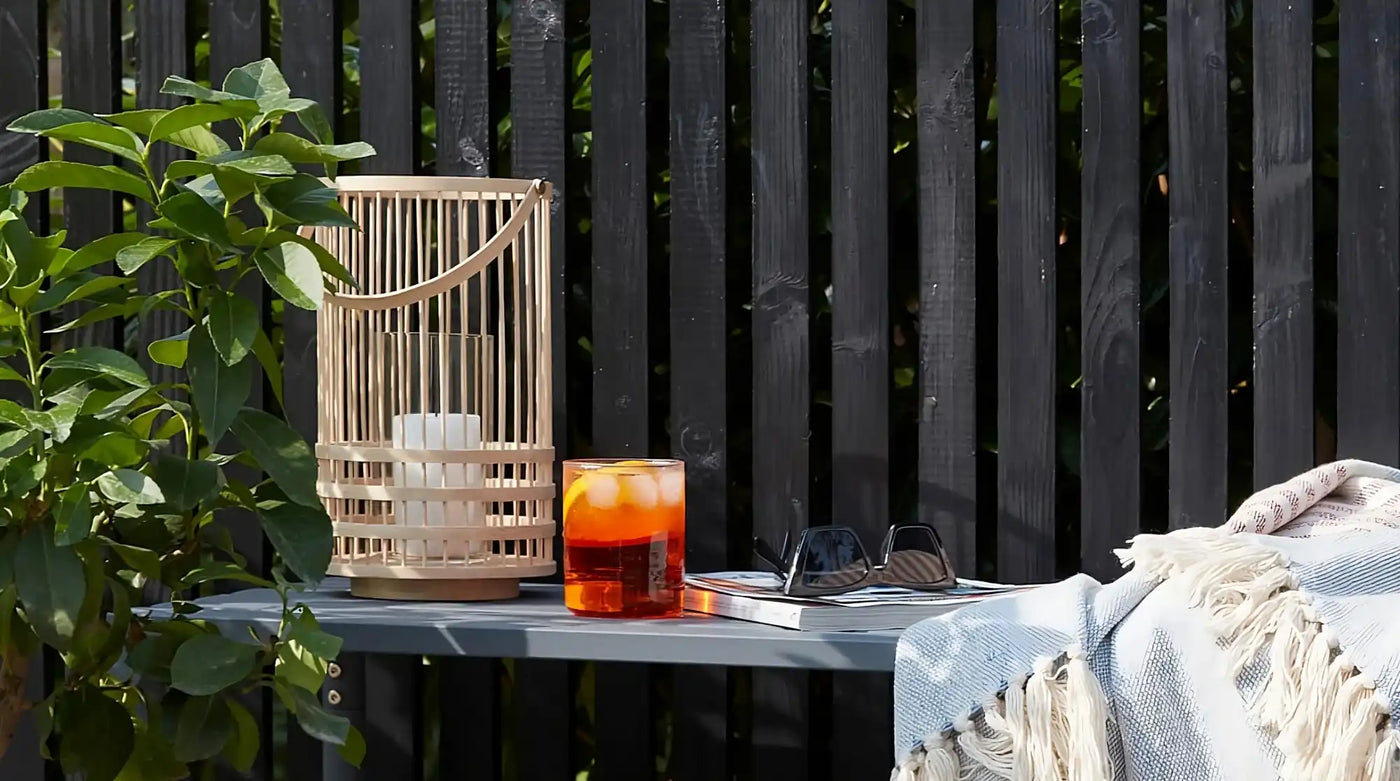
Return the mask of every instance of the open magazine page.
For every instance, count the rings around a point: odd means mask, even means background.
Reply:
[[[999,584],[979,581],[959,579],[957,587],[935,591],[922,591],[884,585],[876,585],[844,594],[818,597],[792,597],[782,594],[782,578],[774,573],[758,571],[734,571],[686,575],[686,585],[732,595],[810,605],[837,605],[849,607],[882,606],[897,604],[908,605],[949,605],[980,600],[991,596],[1006,594],[1033,587]]]

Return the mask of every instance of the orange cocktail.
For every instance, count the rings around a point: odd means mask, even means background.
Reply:
[[[563,479],[565,604],[573,613],[584,616],[631,618],[679,616],[683,609],[685,487],[683,462],[663,459],[641,460],[590,459],[564,461]]]

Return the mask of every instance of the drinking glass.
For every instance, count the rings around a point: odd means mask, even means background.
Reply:
[[[564,461],[564,569],[566,606],[577,615],[595,617],[642,618],[679,616],[683,610],[685,495],[684,462],[664,459],[586,459]]]

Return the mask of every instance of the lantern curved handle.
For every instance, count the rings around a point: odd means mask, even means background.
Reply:
[[[353,294],[330,292],[325,293],[325,302],[349,310],[377,310],[404,307],[443,293],[463,283],[478,273],[501,253],[523,228],[534,208],[549,189],[542,179],[536,179],[510,217],[489,240],[459,264],[431,278],[397,291],[377,294]],[[315,228],[307,225],[303,230],[303,236],[311,238],[306,232]]]

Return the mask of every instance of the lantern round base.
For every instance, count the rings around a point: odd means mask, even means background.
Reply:
[[[519,595],[519,580],[514,578],[488,579],[483,578],[457,579],[360,578],[351,578],[351,593],[353,597],[407,601],[483,601],[513,599]]]

